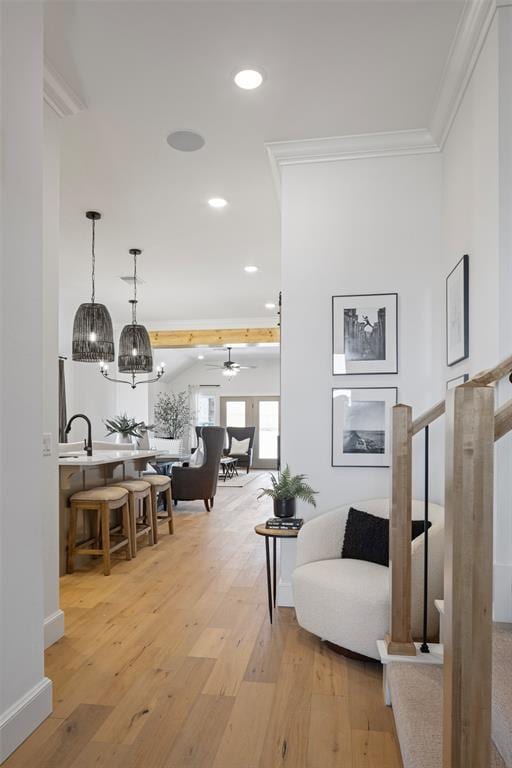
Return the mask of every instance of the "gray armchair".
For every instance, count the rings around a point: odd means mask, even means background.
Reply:
[[[171,480],[172,498],[175,503],[182,500],[194,500],[203,499],[207,512],[213,507],[214,497],[216,492],[219,469],[225,438],[225,429],[221,427],[202,427],[201,435],[204,447],[204,459],[202,465],[187,467],[173,466]]]
[[[228,443],[228,448],[224,450],[224,454],[238,460],[238,466],[246,468],[247,473],[249,472],[252,462],[254,438],[255,438],[255,426],[250,427],[227,427]],[[241,441],[249,439],[248,447],[246,453],[239,453],[235,450],[233,450],[232,442],[234,437],[237,441]]]

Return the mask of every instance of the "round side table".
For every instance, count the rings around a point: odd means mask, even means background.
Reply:
[[[299,530],[277,529],[266,528],[265,523],[255,526],[255,532],[259,535],[265,537],[266,559],[267,582],[268,602],[270,623],[272,623],[273,614],[273,610],[276,606],[276,540],[284,538],[297,538]],[[273,576],[271,574],[269,538],[273,540]]]

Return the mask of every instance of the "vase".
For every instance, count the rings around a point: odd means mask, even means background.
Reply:
[[[295,497],[284,499],[273,499],[274,513],[275,517],[284,518],[294,517],[296,510],[296,501]]]
[[[133,444],[132,436],[124,434],[120,433],[116,433],[115,442],[117,444]]]

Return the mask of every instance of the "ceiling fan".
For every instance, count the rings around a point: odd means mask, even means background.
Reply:
[[[224,375],[229,377],[236,376],[239,371],[247,369],[253,369],[258,366],[243,366],[236,362],[231,360],[231,347],[227,347],[228,351],[228,360],[221,365],[207,364],[207,367],[215,368],[221,370]]]

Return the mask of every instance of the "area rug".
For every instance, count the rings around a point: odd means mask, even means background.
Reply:
[[[219,476],[217,487],[218,490],[224,487],[229,488],[241,488],[255,481],[255,486],[264,481],[265,475],[269,474],[265,471],[251,471],[248,475],[245,470],[239,470],[238,478],[236,475],[232,478],[228,479],[225,481]]]

